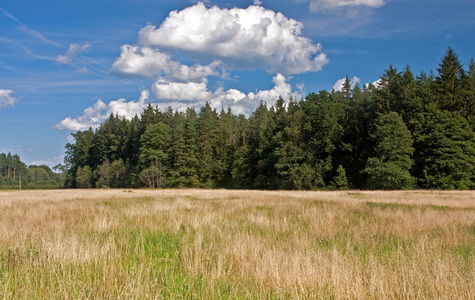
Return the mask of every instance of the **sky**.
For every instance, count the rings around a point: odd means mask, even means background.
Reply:
[[[340,88],[343,79],[348,76],[354,85],[376,82],[390,64],[402,71],[408,64],[414,73],[436,71],[438,64],[448,47],[452,47],[466,67],[475,52],[475,0],[239,0],[235,1],[205,0],[201,2],[190,0],[163,1],[159,0],[44,0],[17,0],[0,2],[0,153],[17,153],[26,164],[55,166],[63,160],[66,142],[74,142],[71,133],[98,127],[112,112],[128,119],[140,113],[146,104],[182,111],[188,107],[198,109],[207,102],[219,111],[230,107],[234,113],[250,115],[262,100],[271,106],[279,96],[300,99],[310,93]]]

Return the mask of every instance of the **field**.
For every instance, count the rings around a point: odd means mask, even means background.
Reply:
[[[475,192],[450,192],[434,191],[366,192],[356,191],[334,192],[235,191],[216,190],[58,190],[54,191],[0,191],[0,298],[11,299],[225,299],[475,299]]]

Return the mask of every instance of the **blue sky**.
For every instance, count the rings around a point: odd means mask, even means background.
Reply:
[[[475,56],[475,0],[262,0],[216,1],[98,0],[17,0],[0,3],[0,152],[17,153],[28,164],[45,164],[53,166],[62,161],[65,143],[71,142],[71,132],[97,126],[112,112],[128,118],[140,112],[144,105],[151,103],[164,108],[169,106],[179,110],[191,105],[197,109],[207,101],[218,109],[231,107],[235,113],[250,114],[262,99],[271,105],[279,95],[299,98],[309,93],[332,89],[346,75],[361,85],[376,81],[390,63],[402,70],[408,63],[415,74],[435,70],[447,47],[452,47],[465,65]]]

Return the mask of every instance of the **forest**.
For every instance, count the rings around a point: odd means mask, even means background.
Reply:
[[[11,153],[5,154],[0,152],[0,188],[7,189],[17,189],[22,187],[26,189],[35,189],[58,188],[63,187],[64,180],[63,175],[57,172],[53,172],[49,166],[43,165],[38,166],[34,165],[27,166],[20,158],[17,154],[12,155]]]
[[[475,189],[475,62],[471,60],[466,69],[453,49],[448,47],[435,72],[414,74],[409,65],[401,71],[391,65],[384,71],[377,83],[352,88],[347,77],[341,91],[311,93],[302,99],[279,99],[270,107],[262,102],[250,116],[236,115],[229,109],[214,110],[207,104],[196,111],[193,107],[183,111],[163,110],[148,104],[141,115],[129,120],[113,114],[97,128],[73,133],[75,142],[67,144],[63,169],[65,173],[65,188],[130,188],[134,187],[169,188],[288,189],[308,190],[327,189]]]

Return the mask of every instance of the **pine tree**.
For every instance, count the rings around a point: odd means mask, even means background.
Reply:
[[[184,153],[185,157],[185,162],[183,173],[184,178],[185,176],[185,187],[199,187],[200,185],[198,170],[199,166],[198,153],[198,136],[197,123],[198,117],[196,111],[189,107],[186,111],[185,126],[184,130],[185,138],[185,149]]]
[[[171,126],[170,157],[169,181],[171,187],[181,188],[186,186],[185,167],[186,169],[186,153],[185,120],[185,114],[183,113],[175,112],[173,116],[170,120]]]
[[[197,122],[198,136],[198,146],[199,176],[202,187],[210,188],[214,186],[216,176],[216,162],[213,156],[215,144],[219,128],[218,125],[218,115],[216,110],[212,109],[208,102],[200,110]]]
[[[389,69],[385,70],[383,75],[380,77],[379,86],[375,90],[375,99],[379,113],[386,114],[393,111],[397,112],[401,110],[398,108],[402,93],[401,78],[401,73],[394,67],[390,64]]]

